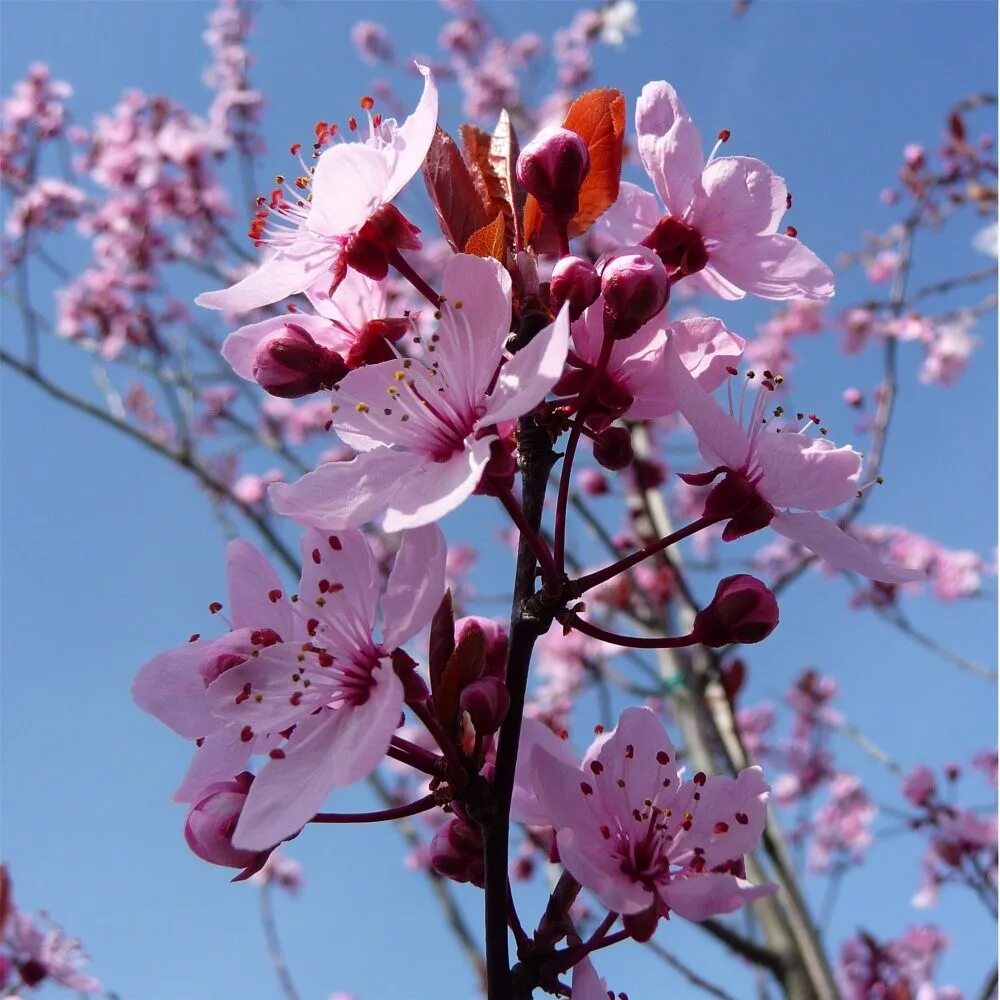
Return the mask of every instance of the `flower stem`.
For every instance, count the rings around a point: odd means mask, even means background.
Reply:
[[[387,821],[409,817],[429,810],[440,804],[437,797],[432,793],[408,804],[388,809],[365,813],[316,813],[309,822],[324,824],[340,824],[367,823]]]
[[[441,302],[441,297],[433,289],[414,269],[405,259],[399,250],[395,249],[390,256],[390,263],[410,284],[434,306],[438,307]]]
[[[612,632],[585,621],[571,611],[557,616],[563,624],[591,637],[613,644],[629,648],[646,649],[679,648],[695,645],[697,641],[692,635],[673,637],[634,637]]]
[[[556,506],[554,536],[554,556],[557,569],[561,574],[565,570],[565,543],[567,511],[573,461],[590,401],[607,367],[615,342],[612,338],[606,336],[603,342],[597,363],[584,390],[580,394],[578,409],[571,430],[563,460]]]
[[[626,557],[601,569],[570,582],[568,592],[570,596],[577,597],[594,587],[626,571],[638,563],[684,539],[718,522],[724,518],[703,516],[669,535],[649,544]]]
[[[559,586],[560,576],[556,563],[545,541],[528,522],[521,506],[508,488],[494,491],[496,495],[518,529],[520,536],[530,547],[541,568],[547,588],[557,590]]]

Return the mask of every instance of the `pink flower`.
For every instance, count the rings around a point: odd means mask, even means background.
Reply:
[[[277,741],[268,734],[242,733],[214,715],[206,692],[212,682],[247,659],[267,651],[268,663],[288,677],[298,665],[299,644],[307,632],[304,625],[294,614],[279,577],[264,556],[247,541],[235,540],[227,548],[226,564],[229,595],[228,618],[231,630],[215,642],[194,635],[191,641],[157,655],[142,667],[132,686],[132,695],[137,704],[186,739],[198,741],[198,748],[185,777],[173,797],[178,801],[191,801],[213,783],[230,781],[245,769],[252,753],[268,751]],[[218,612],[223,606],[213,604],[211,610]]]
[[[726,542],[769,525],[777,532],[808,549],[836,569],[850,570],[884,582],[899,583],[922,578],[922,573],[882,563],[870,549],[815,512],[838,506],[856,496],[863,457],[849,446],[837,447],[825,437],[814,438],[806,433],[815,422],[811,416],[801,428],[777,427],[763,415],[772,383],[765,377],[744,427],[718,406],[709,394],[699,387],[675,351],[668,348],[665,355],[666,383],[680,411],[695,432],[701,454],[713,471],[681,477],[693,485],[705,485],[724,475],[705,500],[705,515],[729,520],[722,537]],[[803,513],[792,513],[790,508],[799,508]]]
[[[664,215],[654,196],[634,185],[623,182],[617,203],[604,215],[604,224],[622,244],[641,243],[657,252],[674,281],[697,273],[697,281],[707,290],[725,299],[740,299],[748,292],[767,299],[827,298],[833,295],[833,276],[829,268],[793,234],[778,234],[777,227],[788,206],[786,183],[759,160],[746,157],[721,157],[704,160],[700,136],[673,88],[663,81],[646,84],[636,105],[639,156],[666,210]]]
[[[335,288],[350,264],[374,279],[384,278],[388,267],[386,252],[389,246],[418,248],[410,226],[389,204],[422,166],[436,127],[438,96],[428,68],[418,67],[425,79],[423,94],[414,113],[400,126],[392,119],[372,124],[369,138],[364,143],[340,143],[323,151],[311,176],[311,200],[289,187],[293,201],[287,201],[279,188],[272,195],[269,208],[275,228],[266,232],[261,226],[269,211],[263,208],[253,231],[258,243],[272,248],[259,268],[231,288],[201,294],[195,301],[202,306],[237,313],[247,312],[314,287],[320,291]]]
[[[6,922],[5,937],[13,955],[15,965],[23,982],[29,987],[37,986],[46,979],[50,979],[78,993],[91,994],[102,989],[98,980],[81,972],[77,966],[88,959],[78,940],[68,937],[61,928],[53,925],[42,928],[24,913],[14,909]]]
[[[661,722],[649,708],[626,708],[615,731],[598,737],[586,753],[580,768],[572,767],[539,747],[530,754],[530,769],[538,802],[556,831],[560,859],[571,874],[611,910],[628,916],[650,910],[661,916],[672,910],[693,921],[732,911],[775,890],[773,885],[754,886],[742,879],[744,855],[754,848],[764,827],[768,787],[758,766],[745,769],[735,778],[698,774],[690,781],[683,781],[674,749]]]
[[[385,591],[379,601],[378,564],[360,531],[344,530],[333,536],[310,530],[302,538],[303,569],[295,612],[303,619],[310,640],[297,645],[297,655],[291,670],[284,656],[273,657],[269,648],[222,673],[207,690],[215,714],[233,730],[243,734],[284,733],[294,727],[286,742],[269,750],[269,759],[252,784],[233,838],[234,847],[253,850],[269,847],[298,831],[315,813],[331,790],[359,781],[377,767],[400,720],[404,689],[391,664],[391,653],[429,623],[444,591],[446,545],[438,528],[430,526],[405,534]],[[381,642],[373,637],[379,607],[383,624]]]
[[[431,523],[460,505],[478,486],[498,434],[497,426],[535,408],[561,375],[567,350],[569,326],[567,310],[511,359],[504,362],[504,346],[511,324],[511,280],[494,260],[459,254],[448,263],[443,280],[444,299],[438,332],[427,339],[427,364],[407,358],[364,367],[347,375],[337,386],[331,425],[346,443],[361,453],[353,461],[324,464],[291,485],[277,484],[269,490],[274,510],[303,524],[333,530],[359,525],[381,515],[384,530],[395,531]]]
[[[668,323],[664,312],[649,321],[627,340],[618,341],[612,350],[605,374],[597,388],[595,404],[588,425],[599,428],[624,415],[639,421],[664,416],[676,410],[675,400],[664,383],[664,352],[668,339],[690,373],[707,392],[716,389],[727,378],[727,366],[740,359],[745,343],[742,338],[728,330],[720,319],[709,317],[697,317]],[[599,357],[604,336],[603,299],[599,297],[572,326],[572,340],[566,373],[554,387],[554,394],[562,396],[578,394],[587,387]]]
[[[319,315],[296,312],[274,317],[242,327],[228,337],[222,347],[223,356],[240,376],[249,381],[257,381],[276,395],[290,398],[329,387],[350,369],[392,359],[395,355],[388,342],[396,340],[411,327],[407,319],[388,319],[387,293],[384,285],[350,269],[332,297],[319,290],[313,290],[309,296]],[[313,353],[319,355],[298,379],[304,380],[303,391],[276,392],[261,375],[262,352],[276,339],[287,335],[288,331],[303,332],[312,343]],[[336,377],[324,382],[323,361],[328,357],[335,360]]]
[[[574,1000],[608,1000],[613,994],[608,990],[606,980],[598,975],[589,957],[584,959],[573,967],[571,983],[571,995]]]

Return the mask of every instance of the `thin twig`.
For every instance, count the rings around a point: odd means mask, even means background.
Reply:
[[[693,986],[720,1000],[736,1000],[733,996],[720,988],[709,982],[702,977],[654,940],[649,940],[646,944],[647,948],[678,972]]]

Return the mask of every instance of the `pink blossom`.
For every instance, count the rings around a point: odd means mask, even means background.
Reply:
[[[379,62],[392,62],[394,57],[392,45],[383,25],[369,21],[360,21],[355,24],[351,31],[351,38],[362,60],[368,64],[373,65]]]
[[[847,862],[861,862],[873,841],[871,827],[879,809],[871,800],[857,776],[850,774],[839,774],[831,781],[829,799],[816,813],[810,823],[813,835],[809,856],[810,871],[823,872]]]
[[[670,342],[687,370],[706,391],[715,390],[727,377],[727,368],[741,356],[746,341],[727,329],[721,320],[710,317],[699,317],[667,323],[665,311],[646,323],[630,338],[616,342],[596,394],[588,424],[599,430],[620,416],[643,420],[667,415],[678,409],[666,383],[664,367],[666,344]],[[578,395],[588,386],[599,357],[604,336],[604,297],[597,299],[572,326],[572,342],[567,361],[567,371],[552,390],[557,396]]]
[[[922,383],[938,383],[944,386],[950,386],[964,373],[970,356],[980,341],[970,333],[974,321],[971,316],[963,315],[952,320],[934,325],[933,335],[927,350],[927,355],[921,367],[919,377]]]
[[[704,160],[700,136],[673,88],[663,81],[646,84],[636,105],[639,156],[666,210],[665,215],[653,195],[630,183],[623,183],[618,201],[604,217],[604,224],[622,244],[644,244],[657,252],[674,281],[696,274],[699,285],[725,299],[739,299],[749,292],[766,299],[829,298],[833,293],[833,276],[828,267],[793,235],[777,234],[778,225],[787,207],[786,183],[759,160],[746,157],[720,157]]]
[[[628,915],[651,910],[661,916],[672,910],[695,921],[732,911],[775,890],[773,885],[754,886],[743,879],[743,856],[755,847],[764,827],[768,787],[758,767],[745,768],[736,778],[698,774],[690,781],[683,781],[674,749],[661,722],[649,708],[626,708],[613,732],[597,737],[577,769],[537,746],[530,756],[531,775],[538,803],[557,833],[558,854],[568,871],[613,911]]]
[[[307,531],[301,542],[303,572],[295,607],[310,640],[299,644],[292,669],[282,655],[273,656],[271,647],[223,672],[210,686],[207,695],[214,712],[230,729],[245,734],[293,732],[283,744],[270,748],[268,760],[251,787],[233,838],[235,847],[265,849],[298,831],[314,814],[331,790],[357,782],[377,767],[400,720],[404,689],[391,664],[391,652],[428,624],[444,592],[445,542],[437,527],[430,526],[405,534],[384,594],[379,601],[378,564],[361,532],[349,529],[334,535]],[[383,621],[381,642],[373,637],[379,606]]]
[[[133,682],[132,695],[137,704],[183,737],[199,744],[185,778],[173,797],[178,801],[191,801],[213,783],[230,781],[246,767],[252,753],[269,751],[277,741],[267,733],[242,733],[238,727],[234,730],[214,714],[207,690],[213,681],[247,659],[267,650],[269,663],[284,676],[290,676],[298,664],[299,645],[307,630],[294,612],[279,578],[264,556],[247,541],[235,540],[227,547],[226,565],[229,594],[228,620],[232,631],[212,642],[195,634],[191,641],[160,654],[145,664]],[[222,605],[212,604],[211,611],[222,611]]]
[[[902,789],[903,794],[912,804],[920,806],[926,803],[936,793],[936,781],[932,771],[925,765],[920,765],[907,775],[903,782]]]
[[[478,486],[498,434],[497,426],[535,408],[562,373],[570,328],[567,310],[511,359],[504,362],[504,345],[510,328],[511,284],[509,275],[493,260],[458,254],[448,263],[443,280],[444,299],[438,333],[429,338],[428,365],[409,358],[368,366],[348,374],[337,386],[332,424],[343,440],[361,453],[352,461],[322,465],[292,485],[277,484],[269,490],[274,510],[303,524],[332,529],[358,525],[380,516],[387,532],[432,523],[461,504]]]
[[[234,497],[247,505],[253,506],[262,503],[265,497],[268,486],[273,483],[284,481],[284,472],[279,469],[270,469],[262,475],[246,474],[236,479],[231,488]]]
[[[692,377],[676,352],[669,347],[665,353],[666,383],[680,411],[695,432],[701,454],[713,471],[683,478],[697,485],[707,485],[721,474],[724,478],[706,498],[705,516],[731,518],[722,536],[727,541],[768,526],[822,558],[833,568],[848,570],[885,582],[904,582],[921,578],[921,573],[882,563],[870,549],[815,512],[839,506],[857,494],[862,456],[849,446],[837,447],[825,437],[813,437],[806,433],[815,424],[811,416],[799,428],[777,427],[763,416],[768,396],[768,380],[764,378],[744,428],[731,414],[726,414]],[[790,508],[799,508],[802,513],[793,513]]]
[[[423,94],[415,111],[400,127],[391,119],[372,126],[366,142],[335,144],[321,153],[311,177],[312,198],[307,202],[300,191],[289,188],[292,201],[287,201],[279,188],[272,199],[273,230],[259,230],[258,242],[271,248],[258,269],[228,289],[201,294],[195,301],[206,307],[241,314],[314,287],[319,291],[335,288],[350,265],[379,280],[387,273],[388,259],[381,241],[384,229],[391,230],[386,238],[395,246],[415,246],[408,223],[389,204],[421,167],[432,139],[437,119],[437,90],[427,67],[419,67],[425,79]]]
[[[26,986],[35,987],[48,978],[78,993],[92,994],[101,990],[98,980],[81,972],[78,965],[88,960],[78,940],[68,937],[59,926],[36,923],[24,913],[15,909],[6,920],[5,939],[13,954],[13,960]]]

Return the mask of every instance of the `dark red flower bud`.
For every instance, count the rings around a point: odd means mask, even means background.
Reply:
[[[465,687],[461,693],[459,703],[461,709],[468,713],[477,734],[482,735],[494,733],[499,729],[509,708],[510,698],[504,682],[497,677],[483,676]]]
[[[774,630],[779,620],[778,604],[771,590],[761,581],[749,575],[741,574],[728,577],[720,581],[711,603],[696,615],[692,630],[696,641],[706,646],[719,647],[732,643],[754,643],[762,641]]]
[[[643,247],[635,247],[610,259],[601,270],[605,334],[619,340],[632,336],[647,322],[664,309],[669,297],[669,282],[661,262],[653,252]]]
[[[317,343],[305,329],[293,323],[289,323],[262,339],[256,350],[252,370],[254,378],[268,393],[283,398],[298,398],[333,386],[347,373],[348,367],[338,353]]]
[[[565,302],[569,303],[570,321],[575,321],[587,307],[598,299],[601,289],[601,279],[592,263],[582,258],[574,256],[560,258],[553,269],[549,285],[550,303],[553,313],[557,313]]]
[[[462,643],[468,631],[474,629],[481,632],[485,642],[485,659],[482,674],[501,679],[505,678],[508,641],[506,629],[501,624],[490,619],[478,616],[467,616],[455,622],[455,637],[456,645]]]
[[[517,178],[524,189],[538,200],[542,213],[558,223],[568,223],[579,211],[579,189],[589,170],[590,161],[587,143],[576,133],[562,127],[550,127],[544,129],[521,150],[516,166]]]
[[[481,888],[484,884],[483,844],[479,830],[456,816],[447,820],[436,832],[430,843],[429,852],[431,866],[438,874],[458,882],[469,882]]]
[[[614,471],[619,471],[629,466],[633,460],[634,454],[630,434],[626,429],[618,427],[610,427],[597,435],[593,445],[593,454],[596,461],[605,468]]]
[[[430,697],[430,691],[423,679],[417,671],[417,662],[402,649],[396,648],[390,655],[393,670],[402,683],[404,694],[404,701],[409,705],[422,703]]]

